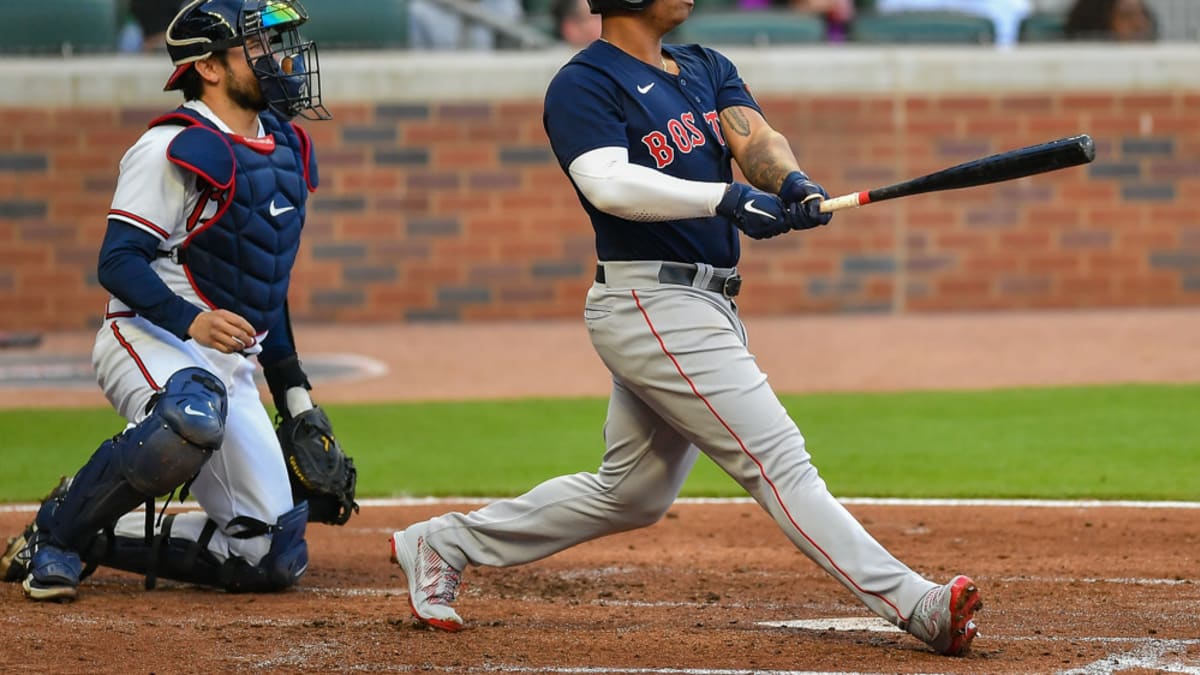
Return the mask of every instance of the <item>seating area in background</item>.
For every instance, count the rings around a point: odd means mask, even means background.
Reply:
[[[995,29],[991,20],[981,16],[952,12],[913,11],[888,14],[864,14],[857,16],[850,26],[850,42],[870,44],[938,44],[983,45],[995,43]]]
[[[408,46],[409,28],[408,0],[301,0],[310,15],[310,21],[302,30],[303,36],[316,42],[321,50],[358,49],[389,49],[404,48]]]
[[[73,56],[116,52],[121,29],[128,20],[128,0],[0,0],[0,55]],[[741,0],[697,0],[693,16],[666,39],[670,42],[697,42],[715,47],[746,46],[760,47],[821,44],[827,42],[825,21],[818,15],[779,9],[741,9]],[[842,42],[847,45],[995,45],[996,33],[989,19],[975,15],[951,12],[911,11],[885,14],[875,10],[875,0],[855,0],[856,14],[846,28]],[[403,49],[409,46],[409,0],[302,0],[313,20],[301,31],[327,51],[354,49]],[[1022,21],[1017,44],[1043,44],[1064,40],[1065,8],[1071,0],[1034,0],[1035,12]],[[523,0],[525,19],[522,31],[532,29],[553,37],[552,0]],[[1154,0],[1153,5],[1167,19],[1177,16],[1200,22],[1200,0],[1186,0],[1196,6],[1180,4],[1178,12],[1171,9],[1179,0]],[[1170,25],[1177,35],[1200,34],[1200,24],[1186,29]],[[499,47],[514,49],[520,46],[503,44]]]
[[[668,37],[667,41],[679,43],[696,42],[717,47],[732,45],[752,45],[756,46],[821,43],[825,40],[826,30],[824,21],[819,17],[808,14],[783,11],[741,11],[725,9],[720,11],[697,12]]]
[[[0,0],[0,53],[22,55],[64,56],[114,52],[117,46],[120,12],[117,0],[40,0],[32,1]]]

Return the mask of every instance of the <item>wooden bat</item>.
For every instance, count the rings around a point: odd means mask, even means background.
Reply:
[[[930,192],[957,189],[1001,182],[1088,163],[1094,159],[1095,153],[1094,143],[1090,136],[1082,134],[991,155],[895,184],[822,200],[819,211],[826,213],[891,199]]]

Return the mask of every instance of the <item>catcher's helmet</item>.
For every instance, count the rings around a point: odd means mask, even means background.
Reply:
[[[296,28],[308,20],[308,14],[298,0],[187,0],[166,29],[165,38],[168,54],[176,68],[164,87],[166,91],[179,88],[179,79],[194,63],[210,56],[215,52],[239,47],[257,77],[263,97],[270,108],[287,118],[309,111],[305,118],[326,119],[330,116],[321,103],[316,44],[301,38]],[[263,47],[261,52],[252,57],[247,42]]]
[[[600,14],[606,11],[616,10],[637,11],[641,11],[651,4],[655,0],[587,0],[591,13],[596,14]]]

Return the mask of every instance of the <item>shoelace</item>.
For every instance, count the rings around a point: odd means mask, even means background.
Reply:
[[[423,538],[418,544],[418,554],[421,559],[423,571],[422,576],[426,583],[422,584],[422,589],[426,593],[427,601],[433,604],[450,604],[455,600],[458,587],[460,583],[461,573],[445,562],[438,553],[424,543]]]
[[[944,609],[947,603],[946,596],[949,591],[947,585],[933,589],[924,596],[912,617],[915,623],[919,624],[923,632],[928,632],[928,640],[936,637],[942,632],[943,616],[948,613]]]

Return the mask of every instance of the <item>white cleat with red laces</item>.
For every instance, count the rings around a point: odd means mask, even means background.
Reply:
[[[923,641],[940,654],[951,656],[960,656],[966,653],[977,633],[974,615],[983,605],[980,593],[974,582],[968,576],[958,575],[946,584],[931,589],[915,607],[907,626],[908,632]]]
[[[445,562],[435,550],[426,544],[423,534],[426,528],[424,522],[394,533],[391,538],[392,560],[398,563],[407,577],[411,612],[419,622],[445,631],[454,632],[463,628],[463,621],[451,606],[456,596],[462,573]]]

